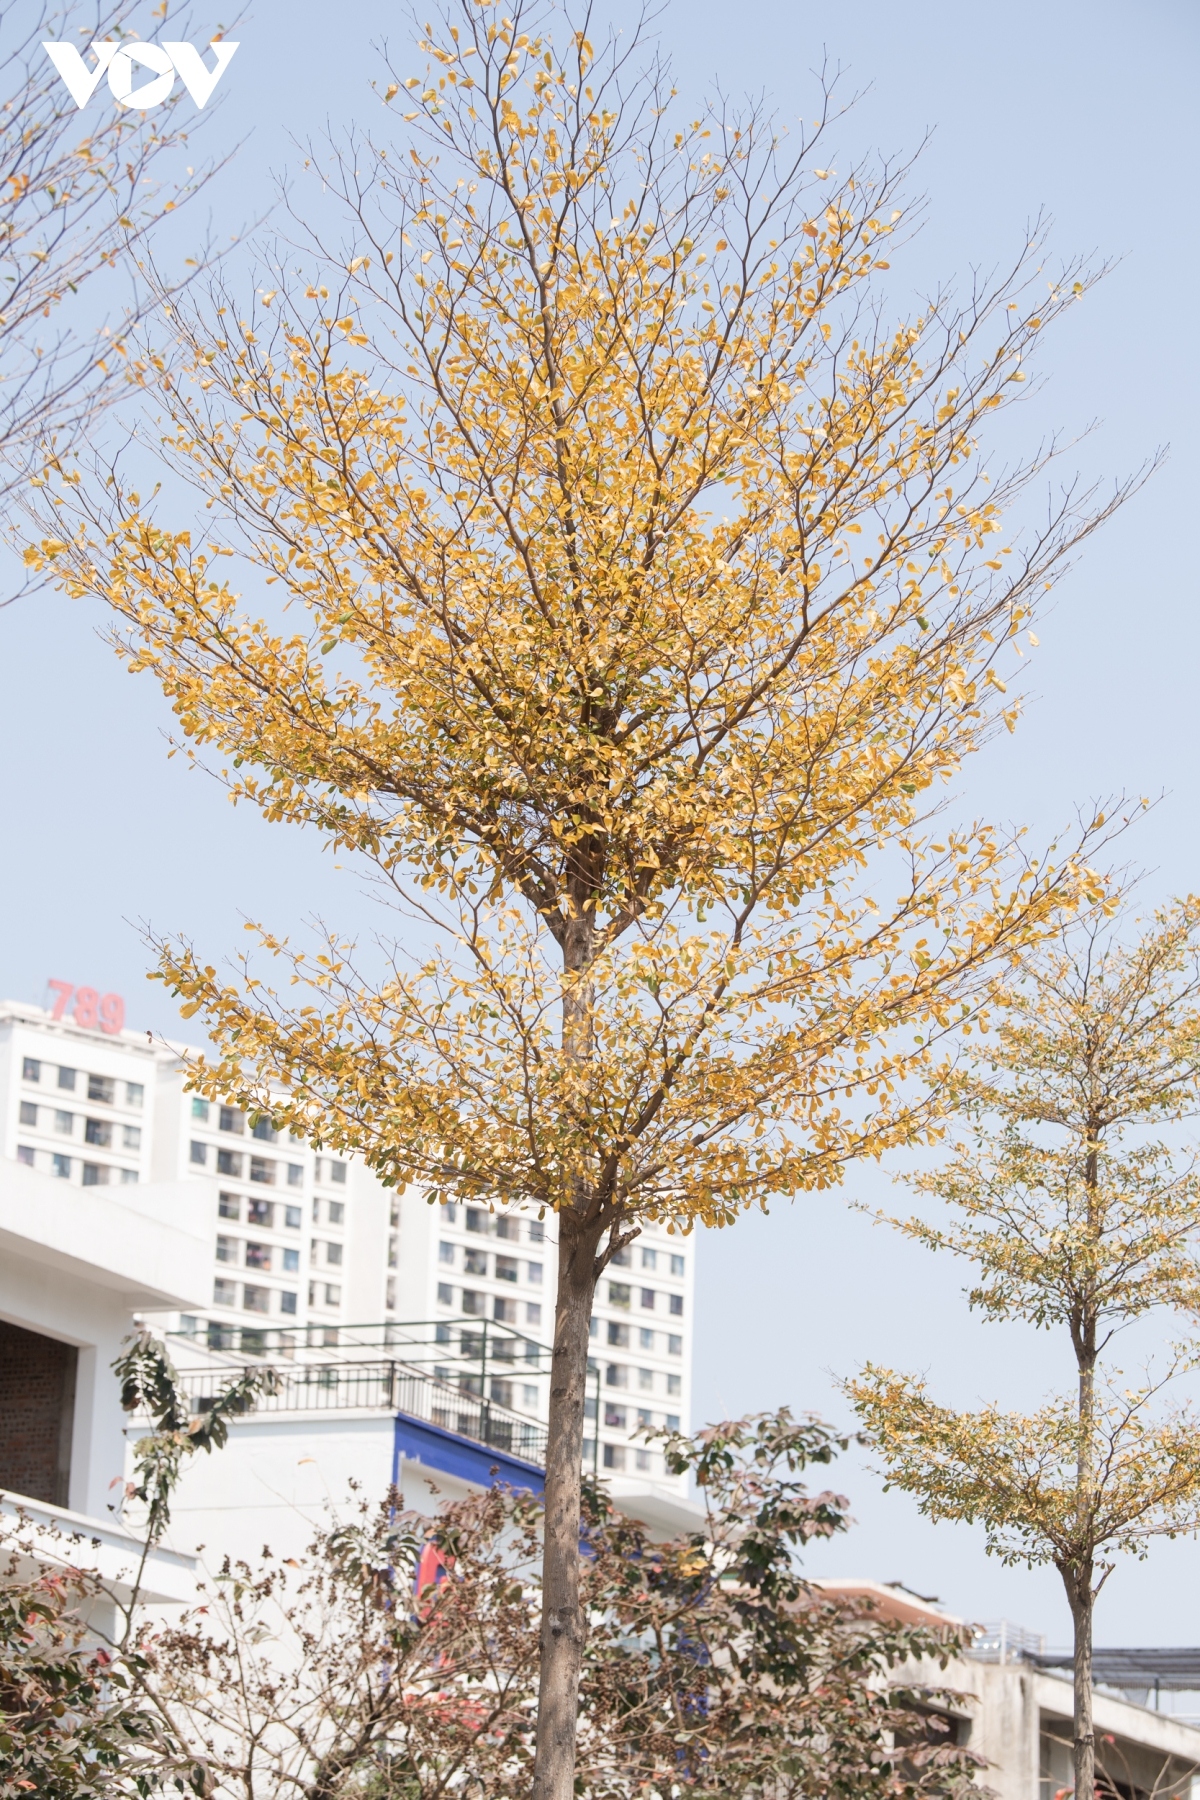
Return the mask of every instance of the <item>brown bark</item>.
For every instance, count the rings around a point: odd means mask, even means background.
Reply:
[[[597,1221],[582,1222],[566,1211],[559,1218],[558,1280],[552,1365],[546,1474],[539,1698],[533,1800],[573,1800],[578,1692],[586,1625],[580,1604],[580,1531],[581,1469],[590,1321],[596,1278],[596,1255],[603,1226]]]
[[[1092,1667],[1092,1634],[1094,1603],[1091,1564],[1067,1577],[1067,1590],[1072,1612],[1074,1636],[1074,1706],[1073,1729],[1074,1791],[1077,1800],[1092,1800],[1095,1793],[1095,1743],[1093,1717]]]

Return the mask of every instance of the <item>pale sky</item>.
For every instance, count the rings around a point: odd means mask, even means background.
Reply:
[[[1041,623],[1023,725],[964,774],[958,804],[973,814],[1026,824],[1039,842],[1070,821],[1076,806],[1117,791],[1165,797],[1126,845],[1147,902],[1197,886],[1197,620],[1195,563],[1197,259],[1195,197],[1199,13],[1183,0],[1069,0],[820,7],[770,0],[676,0],[657,27],[683,93],[699,93],[717,76],[730,94],[764,90],[784,117],[813,115],[816,70],[827,56],[865,96],[836,134],[841,168],[877,149],[902,154],[933,133],[913,184],[929,201],[928,220],[893,299],[898,313],[922,290],[1011,258],[1039,210],[1052,214],[1054,251],[1115,262],[1112,274],[1045,344],[1046,387],[1006,424],[1006,448],[1033,448],[1046,432],[1095,430],[1064,459],[1064,468],[1110,482],[1169,444],[1164,471],[1088,548]],[[164,703],[148,682],[127,677],[97,636],[98,613],[48,596],[0,610],[0,792],[6,876],[0,896],[0,993],[39,1002],[51,977],[124,993],[131,1025],[182,1034],[160,987],[147,985],[137,921],[192,936],[210,961],[237,949],[245,914],[286,928],[317,911],[352,928],[371,918],[358,882],[305,841],[229,808],[214,782],[166,759]],[[886,1173],[852,1173],[843,1196],[814,1196],[698,1245],[696,1422],[782,1403],[847,1420],[831,1380],[868,1358],[927,1372],[936,1392],[962,1404],[993,1397],[1033,1402],[1067,1371],[1060,1342],[976,1322],[960,1299],[964,1273],[898,1242],[847,1209],[847,1198],[886,1199]],[[240,50],[223,83],[223,105],[205,132],[211,147],[242,144],[207,203],[215,232],[229,236],[270,204],[273,175],[294,170],[298,205],[305,190],[290,132],[379,123],[374,43],[388,35],[399,61],[408,31],[402,9],[369,0],[336,10],[304,0],[257,0],[239,26]],[[1069,1621],[1054,1575],[1007,1571],[984,1557],[977,1532],[928,1525],[849,1457],[831,1481],[849,1492],[859,1527],[812,1558],[811,1569],[902,1580],[970,1618],[1009,1618],[1064,1643]],[[1196,1591],[1200,1549],[1189,1542],[1117,1569],[1099,1606],[1098,1644],[1196,1643],[1200,1621],[1179,1596]],[[219,23],[200,8],[192,39]],[[250,281],[237,251],[228,278]]]

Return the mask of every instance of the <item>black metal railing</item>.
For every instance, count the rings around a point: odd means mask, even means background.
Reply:
[[[355,1409],[403,1412],[478,1443],[513,1454],[540,1466],[545,1465],[546,1425],[514,1409],[496,1389],[504,1385],[501,1377],[493,1377],[491,1393],[474,1390],[480,1376],[443,1380],[392,1359],[309,1364],[269,1363],[275,1379],[274,1391],[257,1396],[252,1408],[256,1414],[345,1411]],[[222,1370],[211,1367],[179,1371],[179,1380],[190,1410],[198,1415],[210,1410]]]

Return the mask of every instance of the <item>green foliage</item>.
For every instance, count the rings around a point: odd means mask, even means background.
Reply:
[[[668,1542],[655,1542],[597,1487],[586,1487],[579,1581],[589,1629],[583,1657],[575,1789],[582,1800],[633,1800],[633,1796],[768,1796],[773,1800],[909,1800],[971,1794],[979,1760],[946,1731],[952,1696],[924,1678],[961,1648],[959,1635],[893,1624],[803,1582],[795,1558],[805,1544],[846,1529],[845,1500],[829,1491],[809,1495],[798,1478],[808,1465],[825,1465],[845,1442],[816,1421],[795,1421],[784,1411],[664,1440],[671,1467],[694,1472],[708,1503],[704,1526]],[[210,1791],[224,1797],[302,1792],[314,1800],[432,1800],[451,1791],[503,1796],[528,1791],[536,1727],[542,1504],[533,1495],[497,1488],[445,1506],[435,1520],[397,1510],[397,1496],[320,1536],[302,1565],[227,1566],[193,1619],[157,1647],[159,1692],[183,1739],[218,1748],[207,1760]]]

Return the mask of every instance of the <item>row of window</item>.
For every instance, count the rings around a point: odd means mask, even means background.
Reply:
[[[299,1205],[278,1203],[255,1196],[243,1196],[223,1191],[219,1193],[218,1214],[224,1220],[240,1221],[244,1215],[247,1223],[273,1230],[277,1229],[298,1230],[302,1224],[302,1209]],[[315,1224],[323,1221],[331,1227],[342,1228],[345,1222],[345,1203],[314,1198],[312,1205],[312,1219]]]
[[[661,1459],[647,1448],[606,1443],[601,1446],[601,1457],[604,1468],[614,1472],[624,1472],[628,1469],[634,1469],[640,1473],[652,1473],[658,1470]],[[595,1440],[585,1438],[583,1444],[583,1459],[585,1467],[590,1466],[595,1450]]]
[[[640,1267],[644,1270],[660,1270],[673,1276],[682,1278],[685,1273],[685,1258],[682,1254],[662,1251],[650,1246],[643,1245],[637,1247],[640,1258]],[[610,1260],[610,1267],[633,1267],[634,1247],[626,1245],[617,1251]]]
[[[628,1365],[615,1363],[607,1363],[605,1371],[605,1381],[607,1386],[626,1389],[634,1385],[630,1377],[636,1373],[637,1385],[645,1391],[652,1391],[654,1371],[641,1367],[634,1369]],[[675,1356],[682,1355],[682,1340],[671,1336],[668,1340],[668,1354]]]
[[[298,1205],[283,1205],[254,1196],[245,1197],[222,1191],[219,1195],[218,1212],[221,1219],[241,1222],[244,1206],[246,1223],[272,1230],[277,1229],[300,1230],[302,1225],[302,1208]]]
[[[490,1309],[492,1319],[497,1322],[515,1325],[522,1322],[528,1326],[540,1326],[542,1314],[541,1303],[523,1302],[523,1320],[521,1314],[521,1304],[514,1298],[503,1295],[488,1295],[480,1290],[459,1289],[460,1301],[458,1310],[467,1316],[487,1317]],[[450,1308],[455,1306],[455,1290],[449,1283],[439,1283],[437,1289],[437,1303]]]
[[[674,1334],[664,1334],[647,1327],[633,1327],[621,1321],[615,1320],[602,1321],[594,1315],[590,1321],[590,1336],[597,1340],[603,1334],[610,1347],[629,1348],[634,1345],[636,1332],[636,1346],[654,1354],[660,1340],[665,1338],[668,1355],[682,1355],[682,1337]]]
[[[84,1141],[99,1147],[111,1147],[119,1141],[124,1149],[136,1151],[140,1149],[142,1130],[140,1126],[127,1124],[119,1125],[108,1119],[84,1117]],[[52,1130],[58,1135],[73,1136],[78,1115],[66,1110],[43,1107],[28,1101],[20,1101],[19,1121],[22,1126],[48,1131]]]
[[[633,1303],[633,1289],[629,1283],[608,1282],[607,1295],[609,1305],[626,1310],[630,1309]],[[657,1290],[643,1287],[637,1290],[640,1308],[653,1311],[656,1307]],[[682,1317],[684,1309],[683,1295],[676,1293],[664,1293],[663,1297],[667,1300],[669,1313],[673,1316]]]
[[[214,1305],[241,1309],[250,1313],[269,1314],[274,1310],[273,1296],[278,1296],[278,1311],[285,1315],[296,1315],[298,1296],[296,1291],[275,1289],[258,1284],[240,1283],[225,1277],[218,1277],[214,1279],[213,1300]]]
[[[240,1109],[230,1106],[222,1105],[217,1108],[217,1127],[220,1131],[241,1135],[246,1132],[246,1116]],[[273,1127],[268,1119],[260,1117],[250,1129],[250,1134],[257,1140],[270,1143],[277,1143],[281,1136],[285,1136],[288,1142],[299,1145],[303,1141],[290,1134],[282,1134]],[[209,1101],[200,1097],[192,1097],[191,1115],[194,1119],[208,1123],[213,1109]]]
[[[442,1207],[441,1217],[448,1226],[456,1226],[460,1210],[465,1214],[463,1221],[466,1231],[483,1235],[492,1235],[504,1241],[516,1242],[521,1241],[523,1225],[527,1242],[545,1243],[545,1222],[537,1219],[531,1220],[509,1215],[490,1213],[486,1208],[468,1207],[462,1208],[453,1202]]]
[[[32,1168],[39,1167],[39,1157],[45,1158],[46,1169],[53,1177],[70,1180],[74,1165],[78,1163],[82,1185],[87,1186],[106,1185],[113,1181],[131,1185],[138,1181],[137,1169],[120,1168],[72,1158],[66,1154],[41,1152],[29,1145],[18,1145],[16,1155],[17,1162]]]
[[[678,1431],[680,1422],[679,1414],[665,1413],[657,1416],[648,1408],[642,1407],[632,1408],[606,1401],[604,1408],[604,1426],[609,1429],[632,1430],[651,1429],[664,1424],[668,1430]],[[589,1420],[595,1420],[597,1410],[595,1399],[591,1396],[585,1406],[585,1417]]]
[[[515,1283],[520,1280],[520,1263],[515,1256],[498,1254],[491,1258],[486,1250],[465,1246],[462,1253],[462,1267],[466,1274],[487,1277],[491,1272],[497,1280]],[[458,1247],[444,1240],[439,1242],[439,1260],[442,1265],[455,1266]],[[539,1261],[525,1263],[525,1280],[530,1284],[541,1285],[545,1266]]]
[[[220,1233],[216,1240],[216,1258],[218,1262],[252,1268],[270,1272],[276,1266],[286,1273],[298,1272],[300,1264],[300,1253],[297,1248],[275,1246],[253,1240],[240,1240]]]
[[[116,1104],[118,1088],[123,1088],[125,1105],[141,1108],[144,1102],[144,1084],[127,1081],[120,1083],[114,1078],[59,1065],[45,1064],[38,1059],[26,1056],[23,1060],[23,1080],[40,1085],[44,1076],[48,1080],[52,1069],[57,1068],[57,1085],[60,1090],[75,1092],[80,1078],[86,1083],[86,1093],[89,1100],[109,1105]]]
[[[636,1387],[639,1392],[646,1393],[663,1392],[670,1398],[680,1398],[682,1394],[682,1378],[678,1373],[658,1371],[644,1367],[637,1367],[632,1370],[621,1365],[608,1365],[608,1385],[625,1389]],[[596,1412],[596,1401],[593,1394],[586,1402],[586,1418],[593,1419]],[[589,1379],[597,1373],[597,1364],[589,1362]],[[619,1375],[619,1379],[613,1379],[614,1372]],[[632,1373],[637,1380],[628,1379]]]
[[[216,1174],[267,1185],[276,1185],[277,1171],[281,1166],[272,1159],[253,1155],[247,1158],[240,1152],[216,1147],[215,1152]],[[215,1148],[197,1139],[190,1142],[190,1161],[192,1165],[207,1167],[209,1163],[209,1150]],[[305,1169],[302,1164],[286,1164],[286,1184],[295,1187],[303,1186]]]

